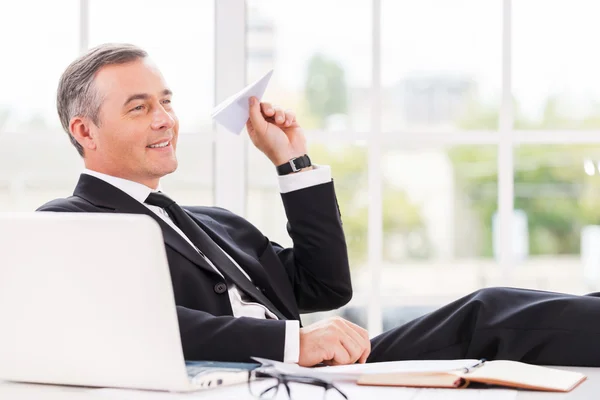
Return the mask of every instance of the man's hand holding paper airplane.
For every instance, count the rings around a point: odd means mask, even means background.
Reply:
[[[295,118],[295,114],[289,110],[285,111],[268,103],[260,103],[274,70],[271,70],[258,80],[222,102],[214,108],[212,115],[213,119],[230,132],[239,135],[245,124],[250,137],[254,145],[260,150],[277,166],[284,164],[293,158],[303,156],[307,151],[304,133]],[[255,99],[256,103],[252,105],[252,99]],[[311,166],[301,171],[312,169]]]
[[[296,120],[295,113],[290,110],[285,111],[278,107],[274,107],[269,103],[260,103],[256,97],[251,97],[250,102],[249,119],[246,125],[249,136],[255,146],[265,154],[271,161],[276,166],[286,163],[292,158],[299,157],[307,153],[306,144],[306,140],[302,129]],[[312,169],[311,166],[306,169]]]

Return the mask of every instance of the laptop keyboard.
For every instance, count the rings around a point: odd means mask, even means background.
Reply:
[[[231,372],[242,371],[248,371],[254,369],[259,366],[259,364],[253,363],[220,362],[212,361],[186,361],[186,366],[188,377],[193,378],[203,373],[209,372],[213,372],[219,370],[223,370]]]
[[[219,362],[202,361],[200,362],[186,362],[187,373],[191,383],[195,388],[202,389],[214,388],[214,387],[245,383],[248,379],[248,372],[253,369],[259,366],[259,364]]]

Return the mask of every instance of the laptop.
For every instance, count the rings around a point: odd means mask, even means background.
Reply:
[[[157,222],[147,215],[39,212],[35,213],[0,213],[0,380],[37,383],[175,391],[190,391],[221,385],[245,382],[248,375],[243,364],[226,365],[233,368],[220,369],[213,363],[186,363],[183,356],[173,292],[162,233]]]

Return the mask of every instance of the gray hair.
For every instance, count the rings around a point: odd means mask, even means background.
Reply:
[[[133,45],[127,44],[104,44],[91,49],[68,66],[60,78],[57,93],[57,109],[61,123],[80,156],[84,157],[84,149],[71,134],[69,126],[71,118],[78,116],[90,118],[99,127],[99,112],[102,102],[101,98],[94,87],[95,74],[103,67],[109,65],[129,63],[148,56],[147,52]]]

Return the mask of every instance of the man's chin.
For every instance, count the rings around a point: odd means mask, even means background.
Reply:
[[[173,173],[177,170],[178,164],[176,161],[173,165],[168,168],[165,169],[164,175],[168,175]]]
[[[177,170],[178,164],[176,160],[175,162],[167,166],[165,165],[155,169],[153,175],[154,175],[161,178],[167,175],[171,174]]]

